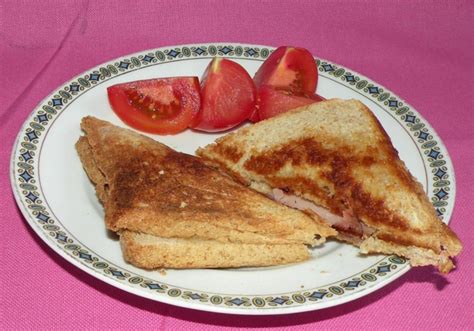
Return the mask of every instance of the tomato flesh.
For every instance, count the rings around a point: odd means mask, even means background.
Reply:
[[[174,134],[182,131],[186,129],[199,112],[201,101],[199,79],[196,77],[172,77],[137,81],[114,85],[107,89],[109,102],[113,110],[125,123],[138,130],[151,133],[162,134]]]
[[[227,59],[221,58],[214,58],[207,67],[202,79],[201,86],[201,93],[202,97],[201,110],[191,126],[198,130],[209,132],[223,131],[231,128],[239,124],[248,118],[255,107],[256,95],[256,89],[252,79],[244,68],[237,63]]]
[[[274,88],[267,86],[263,86],[258,90],[257,107],[257,121],[266,119],[275,116],[293,109],[321,101],[324,99],[316,94],[305,96],[294,95],[291,91],[274,89]]]
[[[153,119],[169,119],[174,117],[180,112],[181,103],[179,99],[179,95],[172,90],[171,86],[166,87],[162,87],[159,89],[144,89],[139,92],[136,88],[125,90],[125,94],[127,95],[130,105],[146,114]]]
[[[281,46],[275,50],[263,64],[259,68],[254,77],[254,82],[258,88],[264,85],[271,86],[275,88],[289,90],[295,95],[302,94],[306,94],[311,95],[315,92],[318,80],[317,66],[315,60],[309,51],[303,48],[285,46]]]

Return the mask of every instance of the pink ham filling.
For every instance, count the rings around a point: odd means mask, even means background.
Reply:
[[[299,210],[312,212],[316,214],[333,227],[342,231],[346,231],[357,234],[361,237],[365,235],[370,236],[373,232],[373,230],[367,227],[354,216],[350,210],[344,211],[342,216],[334,214],[327,209],[319,206],[309,201],[294,195],[286,194],[282,189],[273,189],[272,193],[272,197],[275,201]]]

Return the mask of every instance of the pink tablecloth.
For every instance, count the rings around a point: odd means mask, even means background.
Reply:
[[[255,1],[251,0],[225,1],[4,1],[0,3],[0,170],[2,225],[0,229],[1,264],[0,273],[0,329],[70,329],[83,328],[140,329],[157,328],[207,330],[229,327],[280,327],[284,329],[338,328],[395,329],[415,328],[432,329],[473,329],[472,270],[473,256],[473,152],[474,148],[473,103],[473,1]],[[132,52],[169,45],[217,41],[241,42],[276,46],[290,44],[303,46],[320,56],[358,71],[387,87],[406,100],[429,121],[444,141],[453,159],[457,176],[457,199],[451,225],[464,243],[465,249],[457,260],[458,269],[443,278],[430,267],[414,269],[388,286],[359,300],[334,308],[294,315],[271,317],[242,317],[193,311],[143,299],[106,285],[69,264],[50,249],[30,230],[16,206],[9,188],[9,156],[15,136],[26,117],[41,100],[61,83],[95,65]]]

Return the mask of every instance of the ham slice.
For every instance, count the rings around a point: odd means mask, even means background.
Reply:
[[[373,232],[373,230],[365,225],[356,218],[350,210],[344,211],[342,216],[333,213],[327,209],[297,196],[285,193],[282,189],[273,188],[271,198],[278,202],[293,208],[307,212],[315,213],[316,214],[333,227],[342,232],[348,232],[359,237],[370,236]]]

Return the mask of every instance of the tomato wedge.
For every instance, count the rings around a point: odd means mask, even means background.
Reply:
[[[263,86],[258,90],[257,105],[257,110],[256,121],[263,120],[288,111],[292,109],[318,102],[323,100],[323,98],[316,94],[309,96],[303,96],[295,95],[290,91],[282,90],[278,90],[268,86]]]
[[[172,77],[137,81],[114,85],[107,88],[108,98],[113,111],[127,124],[141,131],[158,134],[174,134],[182,131],[186,129],[199,111],[201,102],[199,79],[196,77]]]
[[[248,118],[255,107],[256,95],[256,89],[252,79],[244,68],[237,63],[227,59],[221,58],[214,58],[207,67],[202,79],[201,88],[202,101],[201,106],[201,110],[191,126],[198,130],[210,132],[224,131],[239,124]]]
[[[303,48],[285,46],[281,46],[275,50],[263,64],[259,68],[254,77],[254,82],[258,88],[264,85],[271,86],[275,88],[289,90],[295,95],[302,94],[313,95],[316,89],[318,78],[317,68],[315,60],[309,51]]]

